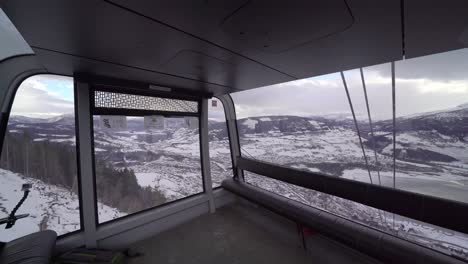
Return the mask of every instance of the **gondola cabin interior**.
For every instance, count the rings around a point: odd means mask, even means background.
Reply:
[[[47,263],[440,263],[467,263],[468,251],[468,2],[461,0],[434,1],[304,0],[277,1],[255,0],[212,1],[186,0],[84,0],[1,0],[0,11],[0,264]]]

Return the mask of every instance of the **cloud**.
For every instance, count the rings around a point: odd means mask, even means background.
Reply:
[[[13,102],[12,111],[12,115],[20,115],[38,117],[43,117],[45,118],[74,112],[74,102],[67,96],[63,96],[63,94],[73,94],[73,83],[72,78],[60,76],[46,75],[39,75],[28,78],[19,87]],[[51,85],[50,82],[63,83]]]
[[[270,86],[260,88],[232,94],[233,99],[236,104],[236,111],[239,118],[250,116],[273,115],[311,115],[315,113],[321,113],[349,111],[349,108],[340,76],[336,75],[325,79],[303,80],[296,81]],[[334,105],[330,108],[330,102]]]
[[[395,62],[395,73],[398,79],[429,79],[435,81],[465,80],[467,78],[468,60],[468,48],[435,54],[403,60]],[[391,77],[390,65],[389,63],[381,65],[377,65],[364,68],[379,72],[380,76]]]
[[[438,55],[434,58],[421,58],[399,62],[396,66],[396,100],[397,116],[402,116],[431,111],[450,108],[468,102],[468,75],[462,72],[468,70],[468,49],[453,53]],[[327,75],[274,85],[231,94],[235,102],[238,118],[253,116],[272,115],[296,115],[303,116],[340,114],[351,115],[350,107],[343,84],[339,73]],[[390,63],[363,68],[372,119],[389,119],[393,116],[392,103],[391,68]],[[367,109],[359,69],[344,72],[354,111],[359,119],[367,118]],[[447,62],[456,57],[455,63],[451,64]],[[462,69],[458,68],[466,62],[467,66]]]
[[[413,87],[418,90],[422,94],[428,94],[432,93],[435,94],[455,94],[453,95],[459,94],[464,95],[468,94],[468,80],[459,80],[441,81],[426,79],[397,79],[396,82],[401,85],[409,85]]]

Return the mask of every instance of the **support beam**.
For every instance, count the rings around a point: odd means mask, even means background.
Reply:
[[[205,193],[207,194],[209,203],[210,210],[211,214],[215,212],[215,206],[213,196],[212,184],[211,173],[210,160],[209,149],[208,126],[208,98],[202,98],[201,103],[200,130],[199,128],[200,138],[201,151],[200,153],[201,157],[203,181]]]
[[[229,140],[230,142],[230,147],[233,165],[234,178],[244,181],[243,170],[239,169],[237,163],[237,157],[241,157],[241,153],[237,125],[237,121],[234,103],[230,95],[226,93],[226,95],[219,96],[217,97],[222,103],[224,107],[225,114]]]
[[[92,144],[92,118],[90,110],[90,100],[89,85],[86,83],[79,82],[79,80],[75,80],[78,121],[78,128],[77,143],[79,147],[79,170],[81,181],[81,185],[80,192],[82,204],[81,203],[82,216],[85,238],[85,246],[88,248],[97,248],[96,223],[96,205],[94,173],[94,166]]]

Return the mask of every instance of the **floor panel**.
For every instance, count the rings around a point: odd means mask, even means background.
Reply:
[[[250,208],[246,210],[245,205],[235,204],[217,210],[215,214],[209,214],[205,215],[171,230],[166,231],[152,238],[133,245],[131,249],[144,255],[130,260],[129,264],[152,263],[262,263],[268,264],[303,263],[374,263],[354,251],[319,236],[312,239],[313,249],[307,252],[298,244],[284,241],[278,236],[259,225],[259,221],[252,221],[252,214],[247,215]]]

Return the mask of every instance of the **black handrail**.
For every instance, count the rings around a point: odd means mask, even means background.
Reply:
[[[352,180],[293,169],[264,162],[248,159],[241,157],[237,157],[237,162],[240,169],[248,171],[281,181],[342,198],[400,215],[438,226],[465,233],[468,233],[468,204],[456,201],[406,191]]]

